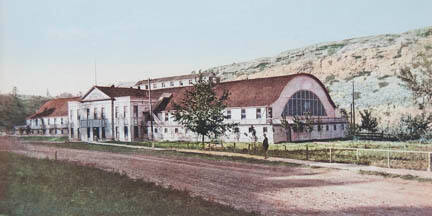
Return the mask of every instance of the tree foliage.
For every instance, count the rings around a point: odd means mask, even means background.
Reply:
[[[399,130],[396,135],[402,140],[412,140],[419,139],[429,131],[431,127],[432,123],[432,114],[429,114],[424,113],[414,116],[410,115],[404,116],[402,116],[400,121]]]
[[[228,117],[224,115],[224,109],[227,107],[226,102],[229,97],[229,91],[223,91],[221,95],[217,95],[214,88],[215,84],[210,80],[205,80],[202,74],[200,73],[195,83],[191,88],[186,90],[184,97],[180,103],[181,104],[174,104],[175,113],[174,111],[175,120],[188,129],[202,136],[202,141],[204,144],[204,137],[217,137],[230,130],[238,124],[223,122]]]
[[[313,131],[313,127],[315,123],[315,120],[310,113],[306,113],[306,115],[304,116],[294,116],[292,120],[294,122],[291,124],[287,121],[287,117],[286,115],[282,115],[281,122],[281,126],[286,130],[292,129],[295,132],[307,132],[309,133]],[[320,123],[321,123],[321,119],[319,119],[319,126],[321,126]]]
[[[25,124],[25,119],[36,111],[41,105],[47,101],[47,98],[38,96],[29,96],[19,95],[16,86],[10,94],[0,94],[0,128],[11,129],[17,125],[21,125]]]
[[[432,105],[432,52],[426,48],[425,52],[421,52],[413,59],[413,63],[410,68],[407,66],[400,69],[400,73],[398,76],[404,83],[407,88],[411,90],[415,98],[421,109],[426,105]]]
[[[366,110],[362,111],[364,112],[360,111],[361,121],[360,129],[366,130],[372,132],[376,132],[378,131],[377,126],[378,128],[378,122],[377,118],[372,116],[372,111]]]

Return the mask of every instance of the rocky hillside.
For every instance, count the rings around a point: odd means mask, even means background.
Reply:
[[[285,51],[276,56],[257,59],[250,61],[215,67],[205,70],[214,72],[226,80],[266,77],[284,75],[295,73],[310,73],[316,76],[325,83],[338,107],[348,110],[351,102],[352,80],[356,85],[355,95],[358,109],[372,108],[379,116],[382,128],[393,125],[403,113],[413,112],[417,110],[409,90],[401,86],[401,81],[397,76],[401,67],[410,65],[419,52],[432,49],[432,26],[399,34],[390,34],[348,39],[342,41],[322,43],[302,48]]]

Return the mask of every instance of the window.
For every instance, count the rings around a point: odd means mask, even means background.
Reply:
[[[168,129],[166,128],[164,128],[164,133],[168,133]]]
[[[71,110],[70,113],[70,118],[72,121],[73,117],[73,110]]]
[[[149,85],[145,85],[145,88],[146,90],[149,89]]]
[[[182,86],[183,86],[183,81],[179,81],[179,85]]]
[[[261,119],[261,108],[257,108],[256,111],[256,119]]]
[[[125,119],[127,115],[127,111],[128,107],[126,106],[125,105],[123,111],[124,111],[123,116]]]
[[[117,140],[119,137],[119,131],[117,125],[115,128],[115,134]]]
[[[192,80],[189,80],[189,84],[192,85],[193,84]]]
[[[245,109],[241,109],[241,119],[246,119],[246,110]]]
[[[267,127],[263,127],[263,133],[267,133]]]
[[[64,123],[63,118],[61,118],[61,123],[63,126]]]
[[[231,119],[231,110],[227,110],[227,119]]]
[[[93,112],[94,116],[94,119],[98,119],[97,114],[97,108],[94,108],[94,114]]]
[[[79,110],[76,111],[77,115],[77,120],[80,120],[81,118]]]
[[[138,106],[136,105],[135,104],[133,109],[134,115],[135,116],[133,117],[138,118]]]
[[[295,116],[300,116],[304,115],[309,114],[313,116],[326,116],[326,112],[324,108],[324,107],[319,99],[313,92],[304,90],[302,90],[297,92],[292,96],[290,98],[285,106],[284,110],[282,114],[282,115]]]
[[[337,125],[335,124],[334,123],[333,127],[336,132],[337,129]]]
[[[158,133],[158,129],[156,128],[154,128],[154,133]]]
[[[162,88],[164,88],[165,87],[165,83],[162,82]]]
[[[86,110],[86,118],[88,121],[90,114],[90,110],[88,107]]]
[[[153,84],[153,88],[157,89],[155,88],[157,88],[157,84],[155,83]]]
[[[70,130],[71,137],[73,138],[74,136],[74,131],[72,127]]]
[[[115,118],[118,118],[119,107],[117,105],[115,108]]]
[[[172,81],[170,81],[170,86],[174,86],[174,82]]]
[[[101,119],[105,119],[105,112],[104,107],[101,107]]]
[[[178,131],[178,128],[175,128],[175,132],[177,135]]]
[[[272,118],[272,107],[268,107],[268,118]]]
[[[134,126],[134,130],[133,135],[134,133],[134,138],[139,138],[139,130],[138,126]]]
[[[235,127],[234,129],[234,133],[239,133],[240,131],[238,127]]]
[[[54,118],[54,125],[57,124],[57,118]]]
[[[128,137],[128,126],[124,126],[124,131],[125,139],[129,138]]]
[[[165,121],[168,121],[169,119],[169,113],[167,111],[165,114]]]
[[[341,130],[343,131],[345,129],[345,125],[343,124],[341,124]]]
[[[326,131],[329,131],[329,125],[326,125]]]
[[[102,127],[102,139],[105,139],[106,137],[105,131],[105,127]]]
[[[48,117],[48,125],[50,125],[50,119]]]

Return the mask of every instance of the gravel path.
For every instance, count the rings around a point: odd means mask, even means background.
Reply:
[[[13,152],[37,158],[54,158],[56,150],[58,160],[75,161],[79,163],[97,167],[109,171],[124,172],[133,178],[138,178],[157,183],[164,186],[169,186],[190,191],[194,195],[249,211],[255,211],[267,215],[428,215],[432,215],[432,184],[398,179],[388,179],[377,176],[361,175],[351,171],[325,168],[314,169],[309,167],[293,167],[264,165],[173,156],[152,156],[136,154],[114,153],[58,148],[46,146],[16,143],[12,144],[4,138],[0,138],[0,150]]]

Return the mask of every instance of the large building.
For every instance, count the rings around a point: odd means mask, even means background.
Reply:
[[[333,139],[344,137],[347,126],[347,120],[340,115],[325,87],[317,78],[309,74],[295,74],[286,76],[224,82],[214,79],[216,94],[220,94],[227,89],[231,94],[227,103],[228,107],[224,112],[227,117],[226,121],[238,123],[238,127],[221,137],[224,142],[249,142],[253,140],[251,131],[255,129],[258,140],[262,140],[265,133],[271,143],[311,140]],[[145,81],[137,82],[137,88],[124,88],[95,86],[78,101],[68,102],[70,129],[69,135],[71,139],[88,141],[101,140],[138,141],[152,139],[159,141],[199,141],[201,137],[175,122],[173,115],[173,103],[180,103],[186,91],[190,86],[174,85],[169,87],[163,86],[159,83],[180,83],[185,80],[183,76],[161,79],[157,82],[150,82],[151,85],[157,83],[161,86],[150,91]],[[310,127],[305,129],[296,125],[300,121],[307,116]],[[282,127],[282,116],[285,116],[290,128]]]
[[[70,98],[59,98],[50,100],[43,104],[36,113],[30,116],[26,119],[26,129],[22,131],[27,134],[42,135],[59,135],[68,136],[68,102],[72,101],[76,101],[80,99],[79,97],[74,97]]]

